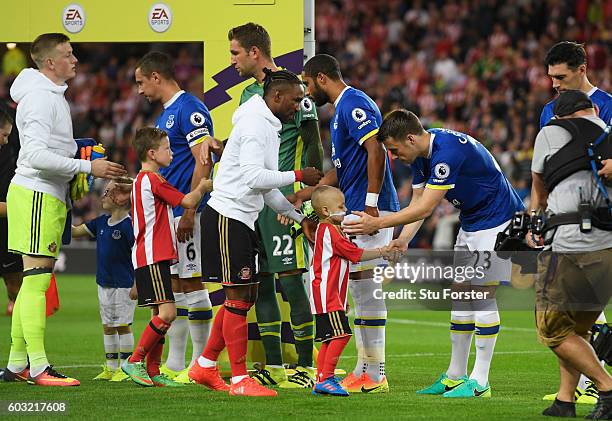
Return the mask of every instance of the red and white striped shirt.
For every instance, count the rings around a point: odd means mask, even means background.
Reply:
[[[169,260],[173,261],[177,259],[176,242],[176,235],[172,208],[180,205],[184,195],[168,183],[158,172],[141,171],[134,181],[131,195],[134,237],[135,241],[132,250],[132,261],[135,269],[163,261]]]
[[[345,236],[338,226],[328,223],[320,223],[315,234],[315,244],[310,273],[311,282],[310,286],[311,308],[313,314],[327,313],[346,309],[349,268],[349,262],[357,263],[360,259],[364,250],[358,247]]]

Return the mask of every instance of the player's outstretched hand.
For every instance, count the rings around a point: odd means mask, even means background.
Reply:
[[[108,161],[105,156],[104,158],[95,159],[95,160],[91,162],[91,174],[99,178],[105,178],[110,179],[116,177],[121,177],[127,175],[127,171],[125,169],[123,165]]]
[[[136,300],[138,299],[138,295],[136,285],[134,284],[131,288],[129,292],[129,298],[132,300]]]
[[[116,205],[121,206],[125,206],[131,201],[132,179],[129,177],[120,177],[113,180],[112,184],[108,188],[110,189],[109,193],[111,198]]]
[[[182,243],[190,240],[193,236],[193,232],[195,221],[195,210],[189,209],[185,209],[184,213],[179,220],[179,223],[176,232],[177,236],[177,240]]]
[[[223,152],[224,147],[223,143],[214,138],[210,136],[205,138],[201,144],[200,151],[200,163],[203,165],[212,165],[211,157],[211,153],[215,153],[217,156],[221,156]]]
[[[302,182],[307,185],[312,186],[317,185],[322,177],[324,176],[323,172],[313,167],[307,167],[302,170]]]
[[[381,218],[371,216],[365,212],[357,211],[353,211],[352,214],[361,217],[356,219],[349,218],[345,218],[342,224],[342,228],[344,232],[350,235],[364,235],[374,233],[380,229],[379,224],[379,219]]]
[[[302,229],[304,235],[311,244],[314,244],[315,240],[315,235],[316,229],[318,224],[312,220],[308,218],[304,218],[301,224]]]

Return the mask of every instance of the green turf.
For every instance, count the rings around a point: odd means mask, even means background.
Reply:
[[[449,400],[439,397],[417,396],[414,391],[430,384],[447,367],[450,349],[447,312],[390,310],[387,339],[387,372],[392,392],[382,395],[353,395],[347,398],[314,397],[308,390],[280,390],[277,399],[239,398],[210,391],[198,385],[177,389],[143,388],[131,383],[112,383],[92,381],[104,359],[102,335],[98,312],[96,286],[93,276],[74,276],[60,275],[58,280],[62,309],[48,320],[46,342],[49,360],[61,371],[80,379],[82,386],[74,388],[37,387],[21,383],[0,383],[0,401],[67,401],[68,416],[81,419],[101,418],[108,419],[173,419],[179,417],[206,419],[274,419],[278,418],[343,419],[438,419],[457,420],[468,419],[489,420],[546,419],[538,415],[547,404],[540,399],[544,394],[554,392],[559,377],[553,354],[536,341],[532,311],[507,311],[502,313],[502,331],[498,341],[490,379],[494,396],[487,400]],[[5,366],[10,342],[10,318],[0,315],[0,366]],[[355,362],[355,348],[351,341],[338,367],[351,370]],[[148,310],[137,309],[134,330],[137,337],[148,319]],[[0,309],[5,310],[7,296],[0,288]],[[592,408],[581,404],[577,409],[580,417]]]

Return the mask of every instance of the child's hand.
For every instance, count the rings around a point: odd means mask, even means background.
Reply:
[[[213,190],[213,181],[212,179],[202,178],[199,183],[198,187],[202,193],[203,194],[214,191]]]
[[[130,290],[129,293],[129,298],[132,300],[136,300],[138,299],[138,295],[135,283]]]

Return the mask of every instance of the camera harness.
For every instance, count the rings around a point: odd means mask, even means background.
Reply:
[[[579,171],[588,170],[592,172],[599,193],[605,202],[605,206],[597,206],[590,201],[588,197],[584,197],[580,190],[580,202],[578,211],[553,215],[545,219],[542,229],[542,234],[554,229],[561,225],[578,224],[582,233],[586,233],[592,231],[592,226],[607,231],[612,231],[612,203],[603,181],[597,173],[603,159],[612,158],[612,136],[610,136],[610,124],[604,130],[598,125],[584,118],[572,118],[568,119],[553,119],[546,126],[560,126],[569,132],[572,136],[571,140],[547,160],[544,166],[544,183],[548,192],[552,191],[560,181]]]

